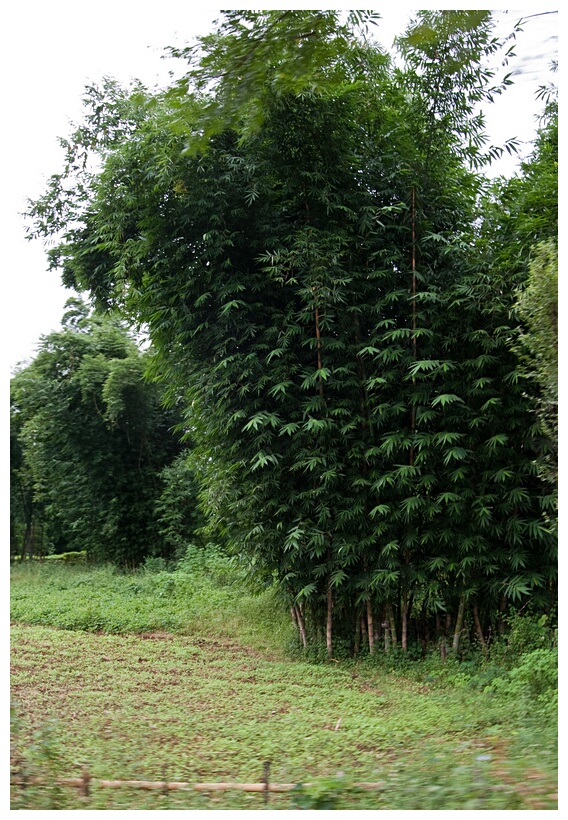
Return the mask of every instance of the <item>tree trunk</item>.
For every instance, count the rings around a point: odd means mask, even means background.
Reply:
[[[422,658],[426,658],[428,650],[429,636],[426,611],[426,603],[424,602],[421,608],[420,615],[420,632],[421,654]]]
[[[384,630],[384,648],[385,654],[388,654],[390,647],[390,630],[389,625],[386,619],[381,623]]]
[[[25,561],[26,555],[29,559],[33,559],[34,549],[34,526],[33,519],[25,524],[26,525],[21,556],[21,562]]]
[[[387,617],[389,622],[390,628],[391,642],[394,649],[397,645],[397,636],[396,625],[392,606],[389,602],[387,605]]]
[[[296,607],[298,623],[299,628],[304,648],[307,648],[308,643],[306,634],[303,614],[300,608]]]
[[[465,613],[465,597],[462,595],[460,599],[456,621],[453,640],[452,649],[453,655],[457,656],[459,653]]]
[[[368,634],[369,652],[372,656],[374,653],[374,634],[373,619],[372,606],[369,598],[367,601],[367,616]]]
[[[294,605],[291,608],[291,612],[292,618],[299,631],[304,649],[307,648],[307,639],[302,615],[299,608]]]
[[[332,656],[332,620],[333,598],[331,580],[328,584],[327,597],[327,607],[326,630],[326,640],[327,654],[330,659]]]
[[[361,641],[360,615],[357,613],[355,618],[354,641],[354,647],[353,651],[355,657],[359,655]]]
[[[499,635],[503,635],[505,632],[505,623],[503,615],[506,610],[507,604],[507,600],[505,595],[503,595],[500,600],[499,605],[499,611],[498,624],[497,626]]]
[[[367,640],[368,638],[366,623],[366,619],[365,616],[361,615],[360,619],[361,641],[363,645]]]
[[[435,616],[436,628],[436,632],[438,637],[442,635],[443,633],[442,621],[440,616],[438,612],[436,612]]]
[[[401,629],[401,645],[403,651],[407,651],[407,644],[408,622],[408,613],[409,609],[408,604],[408,594],[406,588],[402,594],[402,611],[401,616],[402,620]]]

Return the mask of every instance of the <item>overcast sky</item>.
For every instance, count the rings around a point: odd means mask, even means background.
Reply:
[[[169,0],[148,4],[126,0],[99,0],[95,3],[34,0],[10,5],[4,13],[3,73],[4,93],[2,222],[4,242],[9,246],[4,265],[8,289],[5,311],[3,352],[9,367],[34,355],[40,336],[59,327],[65,300],[72,294],[61,287],[57,273],[47,272],[43,243],[25,241],[22,214],[28,198],[39,197],[49,176],[60,170],[61,154],[56,137],[68,135],[71,121],[80,119],[83,87],[107,74],[125,82],[134,76],[149,85],[167,82],[172,63],[161,58],[164,47],[191,41],[195,36],[206,32],[219,12],[202,4]],[[517,44],[518,59],[508,67],[516,72],[514,85],[486,115],[491,139],[495,144],[515,135],[525,142],[525,153],[534,135],[535,117],[541,107],[534,97],[537,86],[551,80],[550,61],[557,56],[558,13],[528,18]],[[402,32],[410,16],[410,7],[391,4],[375,7],[384,16],[375,36],[389,48],[395,35]],[[497,11],[499,35],[510,31],[518,18],[554,10],[554,6],[538,7],[534,5],[517,10]],[[497,169],[501,173],[512,173],[515,163],[511,161]],[[436,8],[453,8],[439,3]]]

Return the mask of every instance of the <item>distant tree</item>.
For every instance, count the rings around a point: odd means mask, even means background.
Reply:
[[[164,553],[173,558],[182,558],[190,548],[200,547],[204,545],[203,531],[206,521],[197,499],[198,489],[194,471],[189,463],[188,452],[185,448],[174,460],[161,471],[162,490],[156,502],[155,512],[159,535],[162,543]]]
[[[11,557],[19,555],[23,559],[26,555],[31,556],[35,553],[42,555],[45,547],[44,529],[43,525],[44,513],[43,505],[35,499],[33,475],[24,458],[24,451],[20,440],[21,426],[23,421],[20,413],[11,413],[10,418],[10,553]]]
[[[24,531],[23,552],[31,553],[32,531],[41,520],[45,526],[43,549],[50,543],[51,549],[86,550],[90,557],[126,565],[138,564],[146,555],[171,555],[173,549],[160,535],[156,506],[164,487],[162,472],[183,449],[172,430],[176,421],[175,414],[162,408],[159,388],[143,379],[147,354],[141,354],[121,324],[110,318],[91,315],[83,302],[69,299],[61,331],[43,337],[37,357],[12,379],[13,459],[14,492],[23,498],[14,513]],[[179,527],[178,536],[191,535]]]
[[[534,249],[529,265],[529,274],[524,288],[520,289],[516,306],[517,311],[523,321],[525,328],[519,335],[519,349],[530,377],[537,385],[539,390],[538,411],[544,431],[551,442],[551,451],[545,461],[547,475],[557,484],[558,454],[558,247],[552,239],[538,244]]]
[[[555,88],[546,89],[545,106],[535,144],[530,156],[521,164],[519,172],[509,179],[499,179],[493,187],[490,198],[484,202],[485,218],[483,229],[483,242],[490,253],[495,279],[506,279],[516,295],[515,313],[522,323],[511,338],[511,345],[521,359],[523,376],[528,379],[524,387],[534,398],[536,409],[549,444],[539,456],[539,461],[552,484],[557,483],[558,411],[558,108]]]

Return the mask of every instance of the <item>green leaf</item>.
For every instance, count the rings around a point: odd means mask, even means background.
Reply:
[[[446,405],[458,402],[463,404],[464,402],[462,398],[455,394],[441,394],[432,400],[431,404],[433,408],[439,404],[443,407],[447,406]]]

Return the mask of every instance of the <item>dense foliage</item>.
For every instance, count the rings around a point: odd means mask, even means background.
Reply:
[[[131,566],[141,562],[146,555],[175,555],[175,537],[189,539],[194,530],[195,487],[187,471],[185,497],[177,499],[174,511],[169,496],[174,459],[181,449],[172,429],[177,417],[161,408],[159,388],[144,380],[145,359],[122,326],[112,319],[89,316],[86,305],[75,299],[69,300],[61,331],[44,337],[37,357],[14,376],[11,386],[12,458],[12,548],[28,555],[50,551],[87,550],[89,557]]]
[[[206,57],[170,92],[154,94],[107,85],[89,92],[86,121],[67,144],[67,166],[31,210],[38,235],[65,234],[50,256],[67,285],[89,290],[95,300],[147,325],[157,353],[153,373],[166,384],[170,402],[187,407],[186,430],[196,443],[192,456],[210,525],[266,580],[276,581],[287,596],[304,643],[325,638],[330,655],[340,639],[354,651],[365,641],[373,653],[379,632],[386,646],[450,639],[457,654],[469,622],[482,646],[509,602],[554,606],[556,556],[550,522],[554,502],[537,469],[545,435],[535,418],[530,385],[511,347],[518,320],[512,314],[519,277],[508,277],[479,205],[484,183],[474,170],[499,153],[484,143],[483,120],[475,108],[503,90],[483,63],[502,46],[492,37],[490,15],[483,12],[428,12],[400,39],[405,68],[395,68],[384,53],[333,25],[333,12],[264,12],[246,19],[231,11],[217,34],[200,41]],[[242,99],[227,61],[248,54]],[[280,82],[291,62],[303,56],[300,86]],[[275,30],[278,26],[280,48],[264,49]],[[94,173],[88,160],[93,149],[102,166]]]
[[[540,129],[531,156],[521,165],[521,173],[508,180],[498,180],[493,193],[493,201],[487,203],[485,237],[494,259],[494,268],[517,285],[517,301],[515,309],[521,323],[514,346],[521,362],[523,372],[532,383],[531,391],[537,396],[536,412],[547,440],[547,447],[539,459],[541,468],[553,487],[557,486],[558,456],[558,263],[558,110],[554,88],[549,90]]]
[[[557,483],[558,457],[557,453],[558,445],[558,248],[553,239],[537,244],[531,259],[526,285],[520,292],[516,308],[526,326],[519,338],[519,348],[529,374],[540,387],[540,395],[538,413],[551,446],[546,463],[546,471],[550,480]]]

